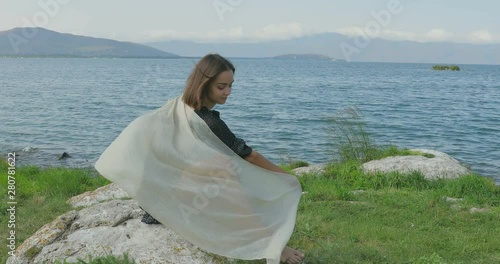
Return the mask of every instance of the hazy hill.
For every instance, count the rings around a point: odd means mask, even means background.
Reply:
[[[260,43],[198,43],[190,41],[172,41],[145,43],[148,45],[163,50],[173,52],[182,56],[202,56],[210,52],[217,52],[230,57],[271,57],[283,54],[307,54],[311,53],[322,54],[334,58],[352,61],[383,62],[402,62],[435,63],[476,64],[500,64],[500,44],[473,44],[440,42],[432,43],[423,43],[412,41],[393,41],[381,39],[373,39],[364,47],[355,44],[354,39],[341,34],[333,33],[324,33],[286,40],[272,41]]]
[[[0,56],[63,56],[86,57],[133,57],[156,58],[172,58],[181,56],[200,57],[211,52],[216,52],[229,57],[248,57],[259,58],[279,56],[285,54],[322,54],[326,57],[350,61],[383,62],[451,63],[456,64],[500,64],[500,44],[481,44],[449,43],[444,42],[426,43],[411,41],[392,41],[381,39],[372,39],[362,47],[353,39],[341,34],[333,33],[324,33],[286,40],[272,41],[257,43],[200,43],[189,41],[170,41],[140,44],[61,33],[41,28],[16,28],[6,31],[0,32]]]
[[[337,60],[336,58],[332,58],[328,56],[320,54],[282,54],[284,55],[280,55],[271,57],[272,59],[289,60],[294,60],[298,59],[303,60],[326,60],[333,61]]]
[[[180,56],[160,50],[145,45],[128,42],[123,42],[107,39],[90,37],[61,33],[41,28],[17,28],[0,32],[0,56],[57,56],[80,57],[123,57],[165,58],[176,57]]]

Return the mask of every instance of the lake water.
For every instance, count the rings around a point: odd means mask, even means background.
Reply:
[[[226,104],[215,108],[236,135],[246,140],[248,144],[275,162],[290,158],[316,163],[328,162],[332,157],[327,129],[330,125],[330,118],[347,107],[356,106],[362,113],[368,129],[378,145],[394,144],[400,147],[435,149],[449,154],[479,173],[496,179],[500,184],[500,66],[488,65],[461,65],[462,72],[433,71],[430,64],[368,63],[346,63],[326,61],[253,59],[231,59],[237,69],[232,93]],[[22,59],[0,59],[1,75],[0,82],[0,152],[17,151],[19,165],[29,164],[82,167],[92,165],[103,151],[128,123],[143,113],[162,106],[168,99],[181,94],[187,77],[197,59],[119,59],[26,58]],[[60,161],[56,158],[63,152],[68,152],[73,158]],[[31,152],[20,151],[26,147],[36,148]]]

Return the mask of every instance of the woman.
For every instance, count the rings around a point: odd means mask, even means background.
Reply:
[[[133,121],[105,151],[97,162],[96,167],[103,176],[117,183],[133,197],[148,214],[146,218],[156,219],[202,249],[224,256],[241,259],[259,259],[266,258],[268,263],[301,263],[304,254],[286,246],[294,227],[297,208],[302,189],[296,178],[291,176],[247,145],[244,140],[237,138],[220,118],[218,112],[211,109],[218,104],[224,104],[231,93],[235,68],[229,61],[217,54],[208,54],[199,61],[193,69],[188,79],[183,96],[171,100],[164,106]]]

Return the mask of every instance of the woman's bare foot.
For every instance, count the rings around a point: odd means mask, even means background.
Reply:
[[[304,258],[304,254],[301,252],[286,246],[283,250],[281,255],[280,262],[288,264],[297,264],[301,263],[303,258]]]

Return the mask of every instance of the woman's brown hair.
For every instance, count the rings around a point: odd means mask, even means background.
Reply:
[[[186,104],[192,107],[196,110],[200,110],[208,92],[208,88],[213,80],[221,73],[225,71],[231,70],[234,75],[235,68],[231,62],[218,54],[208,54],[201,59],[194,67],[187,81],[182,99]]]

